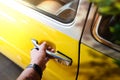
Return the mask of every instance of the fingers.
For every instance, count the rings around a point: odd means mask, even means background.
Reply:
[[[43,69],[41,70],[44,70],[47,62],[50,60],[48,59],[53,59],[53,57],[47,54],[46,55],[46,50],[48,50],[54,53],[55,52],[55,48],[54,50],[51,46],[48,46],[48,43],[44,42],[40,44],[37,48],[33,48],[31,51],[31,63],[35,63],[42,67]]]
[[[44,54],[45,52],[45,51],[47,48],[47,44],[48,43],[44,42],[40,44],[39,47],[38,47],[31,49],[31,52],[41,51],[40,52],[42,51]]]
[[[31,53],[39,53],[47,57],[52,58],[53,58],[53,57],[47,54],[46,55],[46,50],[47,50],[54,53],[55,52],[55,48],[54,50],[51,46],[47,46],[49,45],[45,42],[42,42],[37,48],[33,48],[31,51]]]
[[[49,47],[48,45],[47,50],[54,53],[55,52],[55,48],[54,50],[50,45]],[[55,59],[53,57],[48,54],[47,53],[47,57],[50,59]]]
[[[44,42],[38,47],[42,49],[41,50],[45,51],[47,48],[47,44],[48,43]]]
[[[47,49],[48,50],[52,52],[55,52],[55,48],[54,50],[51,46],[48,46]]]

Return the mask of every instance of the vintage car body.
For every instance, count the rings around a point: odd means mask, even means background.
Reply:
[[[97,32],[97,30],[100,24],[102,18],[103,17],[98,14],[97,9],[94,4],[91,3],[87,0],[74,0],[78,3],[76,3],[76,8],[74,8],[75,12],[70,12],[75,15],[74,16],[65,18],[64,17],[57,17],[57,15],[52,12],[52,13],[47,10],[46,11],[40,9],[35,7],[35,4],[31,6],[33,0],[26,0],[26,2],[25,2],[21,0],[0,0],[0,52],[6,56],[18,65],[24,69],[29,63],[30,61],[30,50],[34,47],[31,41],[31,39],[37,39],[39,43],[42,41],[47,41],[52,43],[51,45],[58,51],[59,51],[66,55],[72,59],[72,66],[67,66],[60,63],[62,62],[57,62],[53,59],[48,62],[46,70],[44,72],[43,76],[43,80],[119,80],[120,78],[120,70],[119,66],[120,54],[120,49],[119,45],[113,45],[115,44],[108,41],[106,42],[101,38]],[[63,0],[60,0],[64,3],[68,3]],[[67,0],[65,1],[69,1],[71,0]],[[32,2],[29,4],[27,3]],[[71,7],[70,10],[72,10]]]

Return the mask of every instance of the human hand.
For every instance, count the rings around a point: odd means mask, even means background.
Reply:
[[[29,63],[34,64],[40,65],[38,66],[41,67],[42,70],[44,70],[46,66],[46,62],[47,63],[49,59],[49,55],[46,54],[46,49],[52,52],[54,52],[54,49],[52,47],[48,46],[46,42],[42,42],[44,43],[40,44],[38,48],[40,49],[36,49],[34,48],[31,52],[31,62]]]

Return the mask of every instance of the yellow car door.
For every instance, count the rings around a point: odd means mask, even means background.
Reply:
[[[45,71],[44,72],[43,76],[43,80],[76,80],[79,72],[78,69],[79,69],[78,64],[80,56],[79,55],[79,41],[81,37],[83,27],[86,19],[87,13],[89,7],[89,3],[88,1],[80,0],[33,0],[0,0],[0,52],[1,52],[6,56],[13,61],[18,65],[23,68],[24,68],[29,64],[30,60],[30,50],[34,47],[31,41],[32,39],[36,39],[39,43],[42,41],[46,41],[52,43],[50,45],[54,46],[55,49],[65,55],[71,59],[72,63],[70,66],[68,66],[59,61],[57,61],[54,59],[50,60]]]
[[[98,13],[97,7],[93,4],[91,4],[91,8],[89,12],[89,17],[87,19],[86,25],[83,33],[81,42],[80,47],[80,58],[79,71],[79,75],[78,80],[120,80],[120,36],[120,27],[117,23],[117,26],[115,25],[117,21],[119,24],[120,18],[119,16],[113,17],[115,16],[106,15],[102,16],[102,15]]]

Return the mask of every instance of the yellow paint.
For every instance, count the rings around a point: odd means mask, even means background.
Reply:
[[[106,56],[103,54],[91,48],[86,46],[87,45],[81,44],[81,50],[80,54],[81,52],[80,56],[81,54],[80,59],[80,72],[78,80],[120,80],[120,68],[116,63],[115,65],[115,60],[107,56]]]
[[[39,43],[44,40],[51,42],[54,44],[55,48],[68,56],[73,59],[73,65],[68,67],[58,63],[53,60],[50,60],[45,71],[43,76],[43,80],[75,80],[75,77],[77,69],[78,51],[78,41],[70,37],[47,25],[37,21],[25,15],[18,12],[13,9],[9,8],[4,5],[0,3],[0,52],[1,52],[21,67],[24,68],[29,64],[30,60],[30,51],[32,47],[33,49],[33,44],[31,43],[31,39],[33,39],[33,38],[39,41]],[[114,63],[116,61],[111,58],[107,56],[106,56],[99,52],[91,48],[90,48],[83,44],[81,44],[80,61],[80,69],[79,76],[78,80],[120,80],[120,69],[118,65]]]
[[[25,15],[18,12],[13,9],[9,8],[6,6],[0,3],[0,50],[3,54],[9,58],[17,64],[23,68],[24,68],[29,64],[30,60],[30,51],[33,47],[33,44],[31,43],[31,39],[33,39],[33,38],[39,41],[39,43],[44,40],[52,42],[55,46],[57,48],[55,49],[60,51],[68,56],[73,59],[73,63],[72,66],[65,66],[58,63],[53,60],[50,60],[48,64],[47,63],[47,68],[44,73],[46,75],[43,75],[43,80],[74,80],[75,78],[76,73],[77,69],[78,51],[78,41],[68,36],[63,33],[62,33],[47,25],[37,21]]]

